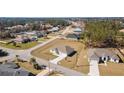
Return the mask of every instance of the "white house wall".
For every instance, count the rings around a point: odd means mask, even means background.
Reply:
[[[57,54],[55,50],[50,50],[50,54],[51,53],[56,56],[59,56],[59,54]]]

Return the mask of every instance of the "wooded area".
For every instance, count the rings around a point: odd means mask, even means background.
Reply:
[[[116,46],[120,47],[124,46],[124,32],[119,32],[119,30],[123,28],[122,23],[119,22],[121,21],[113,20],[98,20],[96,21],[89,21],[85,22],[86,27],[85,30],[87,30],[83,33],[82,33],[81,37],[86,45],[90,47],[118,47]]]

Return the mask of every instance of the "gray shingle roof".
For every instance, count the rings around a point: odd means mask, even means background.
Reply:
[[[114,59],[118,59],[119,61],[119,57],[111,50],[102,48],[96,48],[92,49],[89,49],[88,52],[88,57],[91,59],[98,59],[100,57],[106,56],[107,57],[108,56]]]
[[[1,64],[0,67],[0,76],[27,76],[31,73],[22,68],[15,68],[18,66],[14,63],[10,62],[10,63]]]
[[[74,32],[82,32],[81,28],[76,28],[75,27]]]
[[[54,49],[57,49],[58,51],[62,51],[61,52],[66,54],[69,55],[73,53],[74,51],[75,53],[75,50],[69,46],[60,46]]]
[[[77,39],[78,41],[79,37],[79,36],[75,34],[68,34],[66,37],[66,38],[70,38]]]
[[[2,64],[2,65],[8,68],[13,68],[14,69],[18,67],[15,63],[11,62],[6,62],[8,63]]]

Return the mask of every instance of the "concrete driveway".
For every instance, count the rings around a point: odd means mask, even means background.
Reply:
[[[90,63],[90,73],[89,71],[88,75],[95,76],[99,76],[99,70],[98,65],[98,61],[94,60],[91,60]]]

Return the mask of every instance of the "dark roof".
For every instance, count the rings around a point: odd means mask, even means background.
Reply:
[[[79,39],[79,36],[75,34],[69,34],[65,37],[68,38]]]
[[[17,66],[16,64],[12,62],[8,62],[4,64],[0,64],[7,67],[8,68],[14,68],[12,69],[18,68],[18,64]]]
[[[0,67],[0,76],[26,76],[30,75],[30,72],[29,72],[22,68],[15,68],[18,66],[14,63],[10,62],[10,63],[1,64]]]
[[[30,73],[24,69],[23,68],[19,68],[15,73],[14,76],[26,76],[30,75]]]

